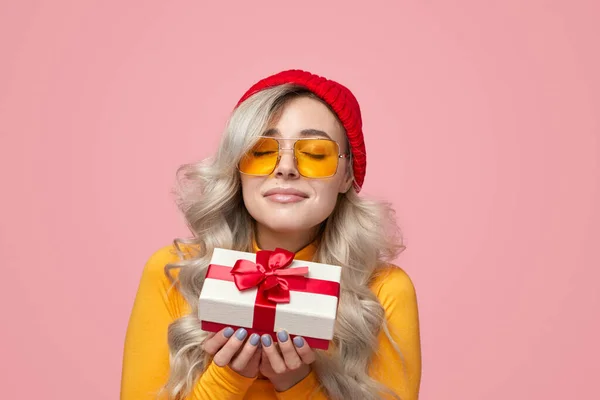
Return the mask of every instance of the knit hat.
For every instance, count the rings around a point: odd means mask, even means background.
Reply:
[[[366,172],[366,152],[362,129],[362,119],[359,105],[355,97],[348,88],[336,82],[302,70],[286,70],[265,78],[254,84],[240,99],[236,107],[253,94],[267,88],[283,84],[290,83],[305,87],[327,103],[334,110],[345,129],[351,149],[353,160],[353,171],[356,191],[359,192],[362,186]]]

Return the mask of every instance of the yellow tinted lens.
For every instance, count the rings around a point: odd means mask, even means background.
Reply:
[[[329,177],[334,175],[337,169],[339,151],[337,143],[333,141],[324,139],[303,139],[297,141],[295,145],[295,154],[297,161],[298,170],[302,176],[318,178],[323,177]]]
[[[271,173],[276,165],[278,156],[278,143],[275,139],[269,138],[260,138],[254,146],[244,155],[240,161],[239,168],[241,172],[253,175],[267,175]]]

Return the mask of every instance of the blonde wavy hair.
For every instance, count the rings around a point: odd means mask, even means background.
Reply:
[[[250,97],[236,108],[229,118],[216,155],[201,162],[181,165],[177,171],[177,184],[173,191],[177,203],[194,238],[176,238],[174,244],[181,260],[165,265],[165,273],[191,307],[191,313],[176,320],[169,327],[170,371],[169,378],[161,390],[169,399],[182,400],[191,392],[195,382],[211,361],[201,346],[207,335],[202,329],[197,315],[199,297],[213,250],[217,247],[251,252],[255,223],[243,204],[239,173],[236,166],[241,157],[289,100],[298,96],[310,96],[328,105],[308,90],[292,84],[286,84],[263,90]],[[383,308],[369,286],[386,264],[394,259],[404,248],[393,210],[388,203],[372,201],[359,197],[353,187],[347,192],[339,195],[334,211],[320,226],[320,240],[313,261],[343,266],[340,300],[333,341],[328,352],[316,351],[317,359],[312,366],[316,372],[322,389],[331,399],[378,399],[381,392],[386,392],[396,398],[400,398],[369,376],[368,367],[377,348],[379,332],[383,329],[402,359],[402,354],[388,331]],[[177,276],[172,275],[175,268],[179,270]]]

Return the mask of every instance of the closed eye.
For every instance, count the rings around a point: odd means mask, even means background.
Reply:
[[[304,152],[302,152],[301,154],[313,159],[320,160],[324,159],[327,156],[323,154],[319,154]]]
[[[252,156],[259,157],[273,154],[277,153],[274,151],[270,151],[258,152],[256,151],[252,153],[254,155]]]

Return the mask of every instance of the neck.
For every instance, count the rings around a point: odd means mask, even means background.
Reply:
[[[257,223],[256,230],[256,242],[259,248],[263,250],[273,250],[278,247],[293,252],[297,252],[306,246],[314,240],[318,232],[319,226],[317,226],[307,231],[293,232],[285,232],[285,233],[274,231]]]

